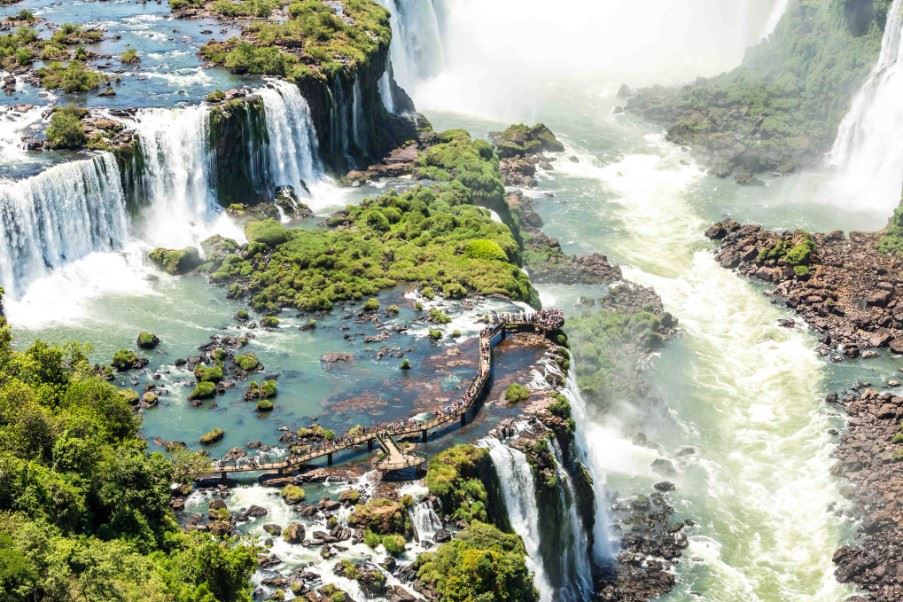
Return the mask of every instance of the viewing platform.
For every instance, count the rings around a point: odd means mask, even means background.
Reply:
[[[426,463],[426,458],[421,455],[403,451],[396,441],[413,438],[427,441],[429,432],[458,423],[462,426],[466,425],[468,412],[472,410],[483,394],[492,374],[493,347],[504,339],[505,332],[510,329],[530,329],[546,336],[561,329],[565,323],[561,310],[552,308],[535,312],[495,314],[493,323],[480,332],[480,357],[478,373],[462,397],[457,401],[434,410],[432,420],[419,420],[412,418],[358,429],[353,435],[348,434],[339,436],[330,441],[308,447],[304,453],[294,454],[281,462],[261,463],[253,459],[248,461],[214,462],[209,469],[198,474],[197,478],[219,475],[224,480],[230,474],[255,472],[274,473],[281,475],[296,471],[313,462],[325,458],[328,465],[332,465],[336,454],[345,451],[354,451],[365,446],[372,451],[377,444],[386,456],[375,465],[380,471],[387,472],[420,467]]]

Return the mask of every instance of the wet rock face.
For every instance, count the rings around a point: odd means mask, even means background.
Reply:
[[[663,492],[657,491],[650,495],[616,500],[612,506],[613,516],[612,532],[620,535],[620,550],[615,565],[606,570],[597,586],[597,601],[612,602],[636,602],[656,599],[674,587],[675,579],[673,569],[687,545],[687,539],[683,531],[687,524],[674,518],[674,512]]]
[[[716,258],[724,268],[736,269],[742,274],[774,285],[768,293],[796,312],[819,334],[824,354],[831,354],[834,360],[863,355],[865,350],[888,348],[895,353],[903,352],[903,264],[898,257],[878,251],[879,233],[850,233],[848,237],[839,232],[809,235],[802,233],[770,231],[756,225],[741,225],[731,219],[714,225],[707,232],[707,237],[720,242]],[[785,254],[799,245],[803,237],[808,237],[814,248],[802,264],[795,261],[798,257]]]
[[[832,472],[849,480],[851,485],[842,488],[842,493],[853,500],[855,517],[861,520],[855,542],[837,550],[833,557],[837,581],[855,584],[867,594],[865,599],[883,602],[903,600],[903,461],[903,443],[897,442],[903,411],[903,397],[869,388],[857,388],[846,393],[839,400],[846,408],[850,416],[848,430],[844,435],[836,453],[838,461]]]

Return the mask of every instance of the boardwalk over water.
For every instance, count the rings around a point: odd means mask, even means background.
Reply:
[[[378,444],[386,456],[376,467],[383,471],[392,471],[421,466],[426,460],[420,455],[404,453],[394,440],[418,437],[425,442],[430,431],[459,423],[464,427],[469,412],[481,398],[492,374],[493,346],[502,340],[507,329],[518,329],[529,328],[546,335],[561,328],[564,322],[561,312],[552,308],[532,313],[505,313],[493,315],[494,322],[480,332],[479,360],[479,371],[460,400],[435,409],[433,419],[421,421],[413,418],[367,427],[354,433],[338,436],[334,440],[307,447],[304,453],[294,454],[281,462],[259,463],[254,461],[232,462],[218,461],[200,475],[220,475],[224,480],[230,473],[263,472],[282,474],[293,472],[312,462],[325,458],[331,466],[335,454],[366,445],[370,451]]]

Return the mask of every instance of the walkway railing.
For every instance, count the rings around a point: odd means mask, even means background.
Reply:
[[[383,448],[387,455],[386,466],[397,464],[402,468],[422,463],[418,457],[404,455],[392,439],[419,436],[426,442],[429,431],[460,421],[462,427],[466,422],[466,416],[481,396],[492,373],[492,340],[509,327],[530,327],[546,335],[563,327],[564,319],[560,311],[555,308],[532,313],[509,313],[495,314],[493,323],[480,332],[480,357],[478,373],[461,398],[455,402],[436,409],[434,419],[422,421],[413,418],[356,430],[353,434],[347,434],[330,441],[308,447],[303,453],[295,454],[280,462],[261,463],[254,459],[247,461],[238,460],[231,462],[217,461],[200,474],[220,474],[224,479],[227,474],[259,471],[284,473],[293,471],[304,465],[325,457],[331,466],[335,454],[365,445],[372,450],[375,442]],[[391,458],[396,451],[401,458]]]

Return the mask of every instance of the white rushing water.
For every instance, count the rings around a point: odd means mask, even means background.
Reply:
[[[439,17],[444,11],[443,4],[444,0],[379,0],[382,5],[390,11],[390,19],[393,32],[391,47],[392,75],[403,88],[410,89],[418,82],[438,73],[444,63],[443,36]]]
[[[197,245],[201,240],[217,232],[241,238],[240,231],[226,218],[217,202],[211,184],[211,153],[209,147],[209,109],[205,104],[175,109],[146,109],[138,112],[134,120],[144,161],[143,182],[148,197],[141,230],[143,236],[154,245],[175,248]]]
[[[534,575],[534,583],[538,590],[541,602],[553,602],[555,593],[545,570],[540,547],[539,510],[536,500],[536,491],[532,469],[523,453],[506,445],[494,437],[488,437],[479,441],[480,445],[487,447],[498,475],[509,519],[514,530],[523,540],[527,553],[527,565]]]
[[[25,148],[22,137],[26,130],[42,121],[44,108],[39,106],[32,106],[24,111],[19,111],[14,106],[0,107],[0,160],[4,163],[14,163],[23,159]]]
[[[567,514],[566,524],[562,526],[565,536],[563,540],[567,543],[560,552],[562,574],[566,575],[565,596],[573,600],[587,600],[592,597],[593,591],[592,570],[588,553],[588,539],[577,510],[577,494],[571,477],[564,465],[562,453],[557,440],[552,437],[550,444],[558,478],[558,490],[560,504]]]
[[[123,193],[115,160],[111,153],[103,153],[94,158],[57,165],[33,177],[20,181],[0,181],[0,283],[11,298],[21,293],[29,282],[67,263],[85,256],[94,251],[117,249],[128,237],[128,226]]]
[[[281,79],[271,79],[267,86],[256,91],[264,101],[268,137],[269,169],[273,186],[292,186],[298,196],[302,196],[321,175],[323,171],[319,155],[319,144],[308,104],[301,94],[298,86]]]
[[[869,77],[855,98],[850,110],[839,127],[838,134],[829,156],[829,163],[840,168],[832,193],[858,206],[875,208],[888,213],[900,202],[903,179],[903,147],[900,143],[900,133],[903,129],[903,28],[903,0],[894,0],[887,17],[880,56]]]

